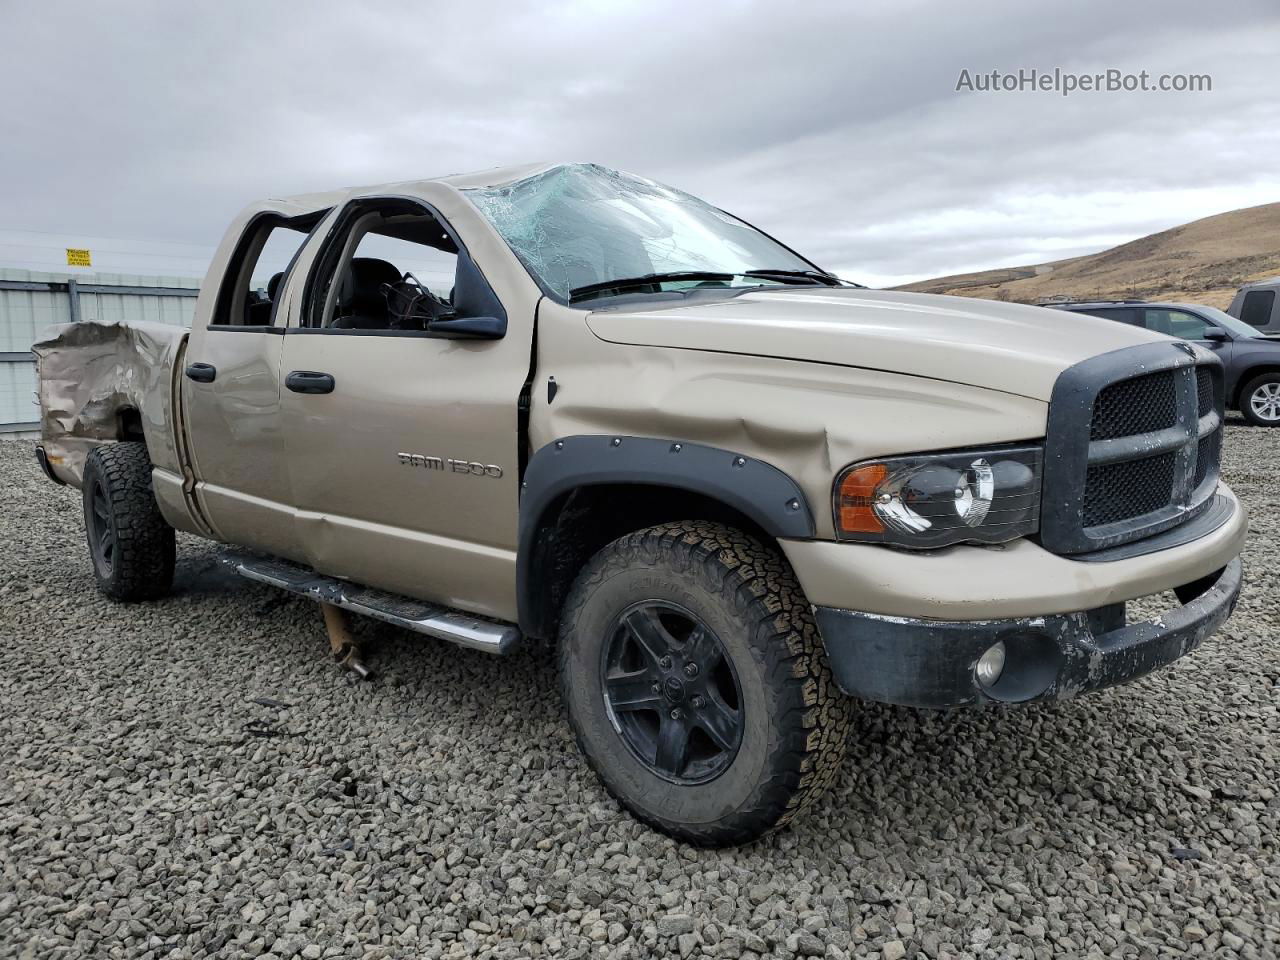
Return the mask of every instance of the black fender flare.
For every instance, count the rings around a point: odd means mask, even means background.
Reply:
[[[769,535],[781,538],[812,539],[815,535],[814,519],[802,490],[790,476],[765,461],[715,447],[678,440],[625,436],[579,435],[561,438],[538,449],[529,460],[521,486],[517,564],[517,592],[520,626],[528,633],[537,637],[537,579],[533,573],[539,533],[551,504],[577,488],[613,484],[637,484],[685,490],[713,498],[747,516]]]

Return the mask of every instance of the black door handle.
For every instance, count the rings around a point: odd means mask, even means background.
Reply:
[[[335,389],[335,380],[333,376],[327,373],[308,371],[293,371],[288,374],[285,381],[285,385],[290,391],[307,394],[329,394]]]
[[[199,362],[193,362],[186,367],[185,372],[186,376],[193,381],[205,383],[213,382],[216,377],[216,368],[211,364]]]

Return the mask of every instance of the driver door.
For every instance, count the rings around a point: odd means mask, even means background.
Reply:
[[[318,255],[283,342],[281,420],[294,503],[297,538],[306,559],[318,572],[484,615],[514,620],[519,458],[517,405],[528,372],[532,346],[532,317],[511,318],[504,338],[487,340],[441,339],[423,329],[422,318],[406,316],[404,290],[421,291],[417,309],[502,311],[452,225],[418,201],[373,198],[352,202]]]

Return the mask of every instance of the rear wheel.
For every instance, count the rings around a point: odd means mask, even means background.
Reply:
[[[1252,424],[1258,426],[1275,427],[1280,426],[1280,373],[1266,373],[1252,379],[1240,391],[1239,409],[1245,419]]]
[[[123,442],[96,447],[87,457],[82,484],[83,503],[89,552],[99,589],[110,598],[125,602],[153,599],[163,596],[171,589],[175,564],[175,534],[160,513],[153,494],[150,460],[144,443]]]
[[[835,687],[809,606],[785,559],[777,551],[732,528],[704,522],[662,524],[624,537],[601,550],[580,573],[569,595],[562,620],[560,655],[563,694],[579,744],[609,791],[643,821],[671,835],[703,846],[741,843],[783,826],[825,789],[843,758],[850,703]]]

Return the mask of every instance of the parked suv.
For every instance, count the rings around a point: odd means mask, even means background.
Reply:
[[[1199,344],[1211,350],[1222,360],[1226,372],[1225,385],[1227,406],[1238,410],[1251,425],[1280,427],[1280,337],[1264,333],[1253,326],[1216,308],[1197,304],[1126,300],[1050,304],[1053,308],[1115,320]]]

